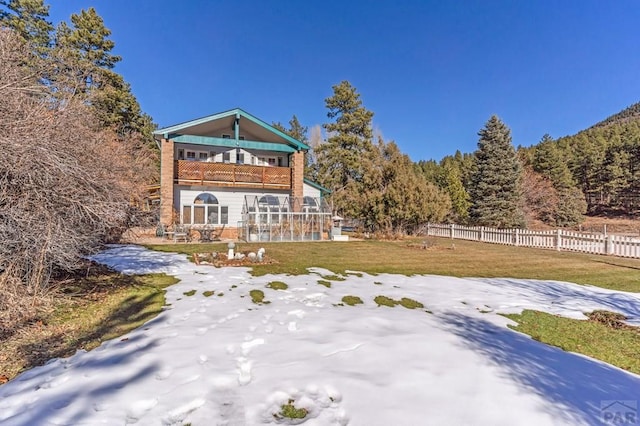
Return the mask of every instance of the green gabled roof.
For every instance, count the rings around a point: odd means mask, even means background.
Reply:
[[[325,193],[328,194],[332,193],[332,191],[322,186],[317,183],[310,180],[304,177],[303,182],[321,191],[321,193]]]
[[[297,150],[303,150],[307,151],[311,148],[302,142],[295,139],[260,119],[239,108],[234,108],[234,109],[192,120],[171,126],[159,129],[153,132],[154,135],[167,138],[171,135],[178,135],[182,134],[182,131],[190,127],[232,116],[242,117],[281,137],[289,144]]]

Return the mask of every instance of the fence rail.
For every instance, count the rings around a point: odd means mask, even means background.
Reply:
[[[268,167],[219,163],[213,163],[196,161],[176,160],[175,174],[174,178],[180,181],[203,184],[210,183],[222,186],[239,186],[269,188],[280,189],[291,189],[291,169],[287,167]]]
[[[545,231],[537,231],[518,229],[500,229],[485,227],[468,227],[451,224],[427,224],[427,236],[433,236],[476,241],[517,246],[561,250],[635,258],[640,258],[640,238],[616,235],[584,233],[560,229]]]

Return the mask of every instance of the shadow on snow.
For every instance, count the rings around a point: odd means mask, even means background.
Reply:
[[[608,400],[637,400],[640,387],[640,377],[604,363],[538,342],[523,334],[495,325],[488,321],[456,313],[446,313],[442,320],[444,328],[462,338],[466,346],[488,358],[503,370],[509,378],[533,391],[547,401],[552,407],[549,412],[573,423],[577,421],[592,424],[601,423],[601,402]]]

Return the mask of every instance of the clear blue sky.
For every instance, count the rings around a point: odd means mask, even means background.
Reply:
[[[144,111],[161,127],[239,107],[269,122],[287,123],[294,113],[306,127],[327,122],[324,99],[332,94],[331,86],[347,79],[356,87],[366,108],[374,112],[374,124],[388,140],[393,140],[414,160],[437,159],[456,151],[473,152],[477,146],[477,133],[492,114],[498,115],[511,128],[514,146],[536,144],[546,132],[556,137],[573,134],[640,100],[640,2],[636,0],[506,0],[410,1],[302,0],[237,1],[173,0],[49,0],[51,20],[56,23],[92,5],[103,18],[116,44],[115,53],[124,57],[116,69],[129,82]]]

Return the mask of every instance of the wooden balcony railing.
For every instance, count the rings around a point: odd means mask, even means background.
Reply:
[[[196,183],[203,184],[210,184],[221,186],[286,189],[291,189],[291,169],[287,167],[267,167],[221,163],[213,163],[205,162],[177,160],[175,170],[175,178],[179,183],[192,184]]]

